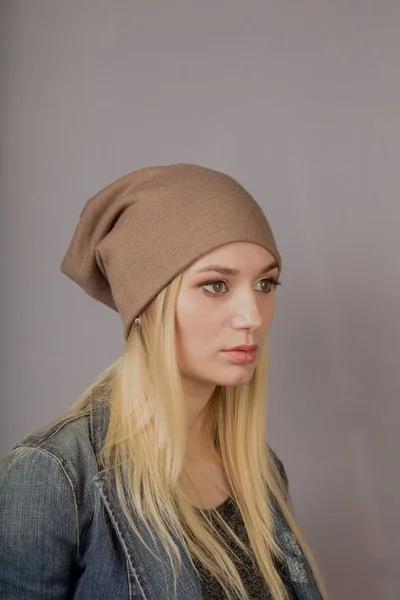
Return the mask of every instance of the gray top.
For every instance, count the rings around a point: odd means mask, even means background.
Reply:
[[[229,556],[234,560],[235,565],[239,572],[243,584],[248,595],[249,600],[272,600],[272,596],[264,579],[255,561],[251,561],[241,550],[239,547],[230,540],[229,545],[234,547],[234,551],[239,557],[239,562],[233,555]],[[239,510],[233,499],[230,496],[227,500],[217,507],[218,511],[240,539],[249,547],[249,540],[245,526]],[[202,592],[205,600],[223,600],[227,598],[226,594],[218,581],[212,576],[210,572],[203,567],[194,556],[193,560],[200,577]],[[275,562],[282,579],[285,584],[288,594],[290,600],[297,600],[297,596],[291,582],[290,577],[285,566],[281,563]],[[204,511],[209,514],[218,531],[224,538],[227,542],[227,534],[210,510]]]

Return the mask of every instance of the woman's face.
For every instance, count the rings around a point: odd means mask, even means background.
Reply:
[[[178,345],[178,360],[182,376],[200,383],[227,386],[243,384],[251,379],[258,359],[258,351],[253,362],[243,364],[234,361],[232,356],[225,351],[229,348],[240,345],[262,345],[273,318],[276,304],[275,287],[268,279],[277,278],[278,272],[274,257],[265,249],[255,244],[246,242],[235,242],[218,248],[197,260],[184,273],[177,303],[176,321]],[[222,273],[212,268],[203,269],[215,265],[238,271],[232,274]]]

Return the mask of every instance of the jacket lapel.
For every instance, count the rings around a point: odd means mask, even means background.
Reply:
[[[274,505],[277,516],[276,533],[276,537],[278,544],[285,553],[286,563],[293,587],[299,600],[323,600],[307,560],[302,551],[289,525],[276,500],[274,498]]]
[[[169,592],[175,600],[203,600],[199,579],[187,553],[177,538],[173,536],[179,548],[182,558],[182,569],[177,577],[176,586],[176,595],[172,594],[174,587],[173,572],[170,565],[168,557],[154,531],[152,536],[143,522],[136,513],[132,513],[134,523],[150,550],[144,544],[129,524],[122,511],[116,492],[115,476],[103,470],[97,473],[93,480],[98,489],[126,557],[130,583],[138,586],[143,597],[147,600],[158,600],[162,598],[169,598]],[[90,429],[93,447],[98,458],[104,442],[108,423],[108,405],[100,398],[92,399],[90,418]],[[158,558],[153,556],[152,551]]]

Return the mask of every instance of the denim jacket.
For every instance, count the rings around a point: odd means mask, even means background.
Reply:
[[[90,415],[66,419],[56,425],[46,426],[28,436],[13,447],[0,463],[0,599],[5,600],[134,600],[172,600],[174,587],[173,574],[162,548],[149,534],[137,515],[133,514],[134,521],[146,542],[158,556],[166,559],[163,564],[155,559],[127,523],[117,499],[114,477],[103,470],[98,458],[105,437],[108,420],[106,404],[97,400],[91,404]],[[281,513],[281,526],[278,531],[278,540],[287,553],[288,568],[299,600],[319,600],[319,595],[309,568]],[[203,600],[199,578],[180,542],[176,540],[182,554],[183,570],[176,584],[176,600]]]

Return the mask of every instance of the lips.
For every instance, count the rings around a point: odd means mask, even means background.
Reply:
[[[235,351],[252,352],[256,350],[257,350],[258,346],[256,345],[242,345],[230,348],[224,351]]]
[[[253,363],[256,358],[257,350],[250,351],[236,350],[231,350],[224,353],[234,362],[241,364],[246,364]]]

